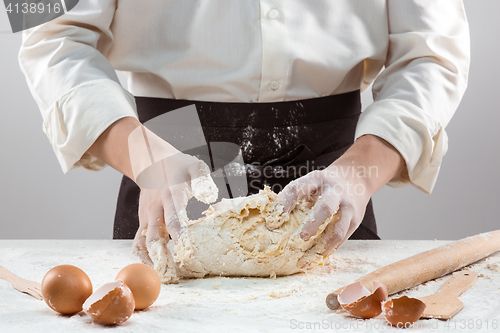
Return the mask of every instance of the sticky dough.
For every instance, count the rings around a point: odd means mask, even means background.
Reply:
[[[176,245],[168,251],[155,250],[150,252],[155,268],[164,283],[175,283],[181,278],[200,278],[208,275],[225,276],[252,276],[269,277],[290,275],[322,263],[324,257],[319,254],[323,252],[326,242],[323,231],[330,222],[334,223],[339,219],[336,214],[324,222],[316,234],[307,241],[303,241],[299,235],[314,202],[299,202],[290,214],[282,214],[276,203],[277,195],[267,187],[257,194],[242,198],[224,199],[204,212],[205,216],[195,221],[190,221],[187,229],[182,234]]]

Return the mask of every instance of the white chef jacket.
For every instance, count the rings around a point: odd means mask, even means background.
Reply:
[[[400,152],[406,163],[409,179],[401,175],[394,178],[388,185],[400,187],[409,183],[426,192],[430,192],[434,186],[447,145],[447,136],[444,129],[458,106],[467,84],[470,52],[468,25],[462,0],[245,0],[81,0],[74,9],[57,19],[24,32],[19,61],[31,91],[42,113],[44,130],[65,173],[78,166],[96,170],[106,165],[86,151],[109,125],[123,117],[137,117],[133,95],[140,96],[227,102],[273,102],[312,98],[366,89],[373,81],[374,102],[363,113],[357,126],[356,138],[366,134],[373,134],[386,140]],[[128,72],[128,92],[119,83],[114,69]]]

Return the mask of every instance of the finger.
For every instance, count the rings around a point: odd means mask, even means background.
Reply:
[[[316,234],[321,226],[326,220],[334,215],[338,210],[339,204],[339,200],[337,196],[331,190],[327,190],[322,196],[316,203],[313,207],[309,215],[309,220],[304,226],[302,231],[300,235],[302,239],[306,241]]]
[[[145,202],[149,194],[148,190],[141,190],[139,201],[139,209],[138,213],[139,217],[139,227],[137,231],[134,239],[133,248],[133,253],[139,257],[143,263],[153,267],[153,264],[148,254],[146,243],[146,235],[145,231],[148,225],[147,220],[148,216]]]
[[[324,256],[328,255],[335,250],[335,251],[343,245],[356,230],[358,226],[356,223],[352,223],[352,221],[351,220],[351,224],[347,233],[343,240],[338,244],[338,245],[331,248],[327,245],[327,247],[325,247],[325,250],[322,255]]]
[[[169,191],[165,196],[163,203],[163,220],[165,227],[165,238],[169,234],[172,238],[173,242],[177,244],[177,240],[179,239],[181,232],[181,226],[179,220],[179,215],[174,205],[172,196]]]
[[[164,216],[163,207],[159,204],[157,205],[151,206],[148,212],[148,225],[146,233],[146,246],[149,246],[155,242],[165,238],[166,234],[168,238],[168,233],[166,233],[166,228],[164,220]]]
[[[280,193],[278,193],[277,202],[277,206],[281,208],[281,206],[284,214],[289,214],[298,200],[300,189],[303,183],[300,179],[293,181],[286,185]]]
[[[178,214],[175,210],[175,209],[172,204],[172,207],[170,208],[165,209],[164,214],[164,219],[166,226],[167,231],[170,235],[175,244],[177,244],[178,240],[179,239],[183,229],[179,220]]]
[[[322,255],[326,255],[343,244],[356,228],[354,224],[354,230],[352,230],[353,226],[352,227],[353,210],[347,207],[341,206],[339,211],[340,219],[336,223],[329,225],[325,231],[325,239],[326,245]]]
[[[176,270],[168,251],[167,244],[169,240],[163,216],[163,208],[160,204],[160,208],[155,209],[153,214],[149,213],[149,221],[146,236],[146,244],[148,248],[148,254],[153,264],[153,267],[161,279],[164,279],[168,274],[168,270],[173,272]],[[166,259],[168,264],[165,267],[164,260]]]
[[[182,232],[187,226],[188,219],[187,214],[186,208],[189,200],[192,196],[192,192],[190,188],[187,184],[180,184],[170,188],[170,192],[171,194],[168,201],[164,206],[165,207],[165,214],[164,216],[168,231],[171,235],[174,242],[177,242]]]
[[[139,228],[135,236],[134,241],[133,249],[133,253],[139,257],[143,263],[151,267],[153,267],[153,262],[152,262],[150,257],[149,256],[149,252],[146,245],[146,237],[144,234],[145,227]]]
[[[203,202],[208,204],[216,201],[218,194],[218,189],[215,183],[210,175],[210,170],[208,166],[204,162],[200,160],[196,165],[195,169],[190,172],[191,178],[191,184],[192,191],[196,199]]]

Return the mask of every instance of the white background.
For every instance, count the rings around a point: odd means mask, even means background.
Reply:
[[[500,204],[498,195],[500,156],[498,146],[500,142],[500,103],[497,83],[500,72],[500,42],[498,38],[500,23],[497,17],[500,12],[500,0],[464,0],[470,25],[472,45],[472,58],[469,87],[455,116],[447,128],[449,139],[449,149],[443,163],[437,184],[432,195],[427,195],[411,187],[399,189],[384,188],[374,196],[374,205],[380,236],[384,239],[435,239],[452,240],[500,228],[498,213]],[[65,176],[62,172],[47,138],[42,131],[42,118],[25,82],[17,61],[17,55],[21,42],[21,34],[12,34],[4,7],[0,7],[0,179],[0,239],[53,238],[85,239],[90,238],[111,238],[115,206],[121,175],[109,167],[99,172],[92,172],[81,169],[74,170]],[[370,91],[363,93],[363,108],[371,102]]]

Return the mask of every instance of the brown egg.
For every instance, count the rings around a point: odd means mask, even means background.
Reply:
[[[134,298],[129,288],[124,284],[122,280],[117,280],[117,281],[110,283],[104,285],[88,298],[83,305],[85,313],[101,324],[112,325],[121,324],[130,318],[133,313],[135,306]]]
[[[394,326],[401,328],[407,328],[416,321],[420,318],[424,311],[426,306],[423,302],[418,299],[414,298],[410,298],[406,296],[401,297],[396,299],[392,299],[388,301],[383,304],[383,308],[384,314],[387,320]]]
[[[85,301],[92,293],[93,288],[89,277],[80,269],[71,265],[61,265],[53,268],[47,272],[42,281],[41,288],[43,297],[48,306],[59,313],[68,315],[77,313],[82,310],[82,306]]]
[[[373,293],[366,289],[359,281],[346,286],[338,296],[338,302],[343,308],[354,316],[360,318],[367,319],[375,317],[382,313],[382,302],[386,300],[388,295],[386,287],[384,285],[374,281],[372,287]]]
[[[119,272],[116,278],[124,281],[124,282],[131,290],[135,300],[135,309],[138,310],[146,308],[153,304],[160,294],[161,288],[161,282],[157,274],[153,269],[146,265],[141,263],[137,263],[126,266]]]

